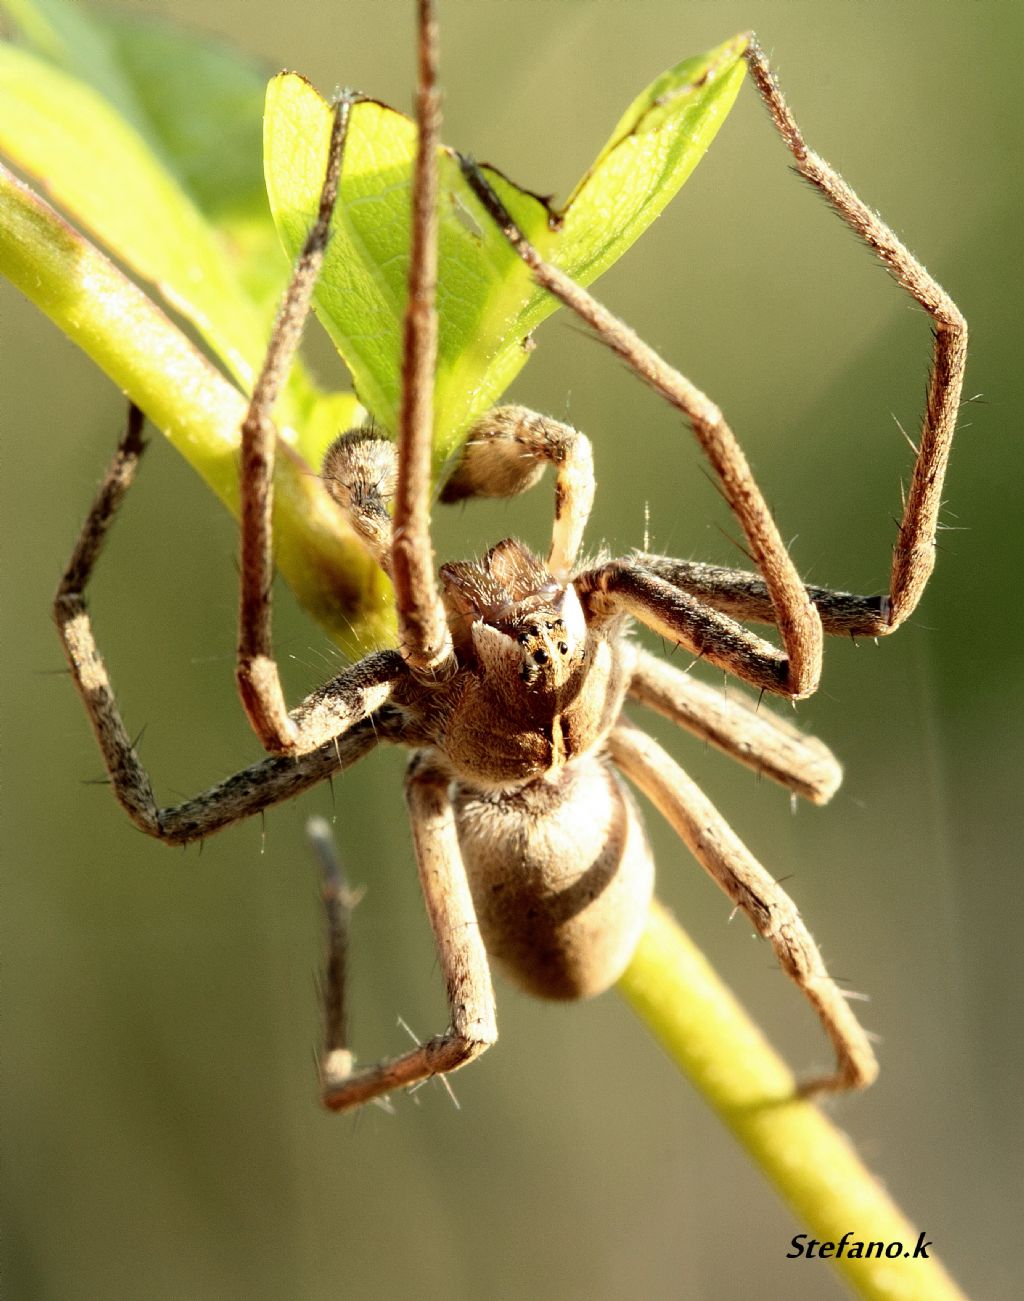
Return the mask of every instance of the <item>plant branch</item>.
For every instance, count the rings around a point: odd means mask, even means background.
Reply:
[[[794,1076],[669,913],[656,901],[638,949],[619,983],[620,992],[672,1058],[733,1133],[784,1200],[819,1242],[838,1242],[845,1232],[864,1242],[903,1242],[909,1257],[832,1260],[856,1295],[874,1301],[964,1301],[964,1295],[929,1250],[929,1259],[911,1258],[919,1233],[857,1155],[851,1142],[815,1104],[798,1097]]]

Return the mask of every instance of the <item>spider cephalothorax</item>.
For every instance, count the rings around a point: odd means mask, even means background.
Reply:
[[[457,656],[464,667],[447,692],[451,701],[439,744],[457,774],[485,786],[503,786],[548,774],[599,744],[619,713],[626,683],[614,642],[605,631],[589,628],[573,585],[560,583],[526,547],[510,538],[491,550],[480,566],[468,563],[445,565],[441,572],[442,588]]]
[[[823,1090],[865,1086],[878,1071],[872,1048],[788,896],[667,752],[621,715],[625,700],[657,711],[797,794],[820,804],[835,791],[842,773],[828,749],[776,715],[702,684],[630,642],[623,631],[631,618],[757,689],[798,700],[818,685],[823,634],[876,636],[893,631],[915,607],[931,571],[939,506],[963,379],[967,328],[954,303],[832,169],[807,148],[760,49],[752,39],[743,57],[796,165],[933,319],[935,344],[927,404],[885,598],[804,586],[734,435],[714,403],[534,249],[472,163],[463,167],[481,207],[474,219],[496,222],[539,285],[576,313],[690,424],[741,527],[756,573],[639,554],[579,569],[577,559],[595,488],[590,445],[577,431],[514,405],[494,410],[474,427],[441,499],[513,495],[534,483],[548,463],[556,469],[555,527],[543,562],[517,541],[500,542],[480,564],[456,562],[435,573],[430,534],[432,399],[437,332],[435,308],[438,112],[435,24],[430,0],[421,0],[419,124],[397,447],[362,429],[338,438],[323,467],[326,485],[395,587],[400,649],[370,653],[289,711],[285,705],[270,637],[271,531],[275,401],[295,351],[323,257],[337,196],[351,97],[338,102],[318,215],[294,272],[241,430],[242,591],[237,679],[246,712],[270,757],[182,805],[161,807],[127,733],[95,642],[83,594],[101,545],[142,453],[142,413],[136,410],[57,591],[55,614],[75,682],[94,726],[115,794],[138,827],[171,844],[196,840],[301,792],[389,741],[414,749],[405,781],[417,863],[448,998],[451,1022],[443,1033],[393,1059],[357,1069],[344,1037],[338,957],[330,966],[323,1100],[337,1111],[463,1065],[497,1037],[487,951],[525,988],[551,998],[580,997],[607,988],[627,963],[645,920],[653,880],[650,854],[622,777],[641,790],[777,956],[817,1012],[836,1052],[836,1068],[804,1088]],[[774,624],[779,645],[751,632],[746,623]]]

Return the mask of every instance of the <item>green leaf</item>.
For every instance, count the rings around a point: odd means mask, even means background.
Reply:
[[[196,208],[154,156],[143,138],[101,97],[89,87],[21,49],[0,46],[0,149],[26,172],[38,178],[49,194],[144,279],[153,283],[166,301],[193,323],[244,388],[251,386],[254,366],[265,346],[265,322],[239,285],[222,244]]]
[[[63,208],[141,278],[154,284],[166,302],[197,328],[243,389],[248,390],[264,352],[274,311],[290,270],[267,206],[261,163],[261,123],[265,76],[253,63],[224,46],[162,22],[95,15],[64,0],[1,0],[37,53],[0,46],[0,149],[41,184]],[[298,366],[292,377],[279,414],[284,425],[302,428],[311,416],[318,425],[342,402],[339,395],[321,395]]]
[[[291,268],[274,227],[267,199],[262,166],[262,115],[268,71],[236,50],[164,22],[107,14],[101,20],[114,46],[118,62],[130,82],[150,133],[180,184],[206,218],[227,239],[245,291],[261,308],[268,327]]]
[[[631,103],[589,172],[581,180],[560,213],[563,222],[551,250],[552,258],[578,281],[587,285],[615,262],[661,212],[697,166],[734,103],[746,73],[742,55],[749,42],[748,34],[741,34],[704,54],[684,61],[662,74]]]
[[[107,13],[99,20],[108,34],[119,65],[130,84],[150,133],[180,182],[206,217],[219,226],[224,219],[261,220],[270,234],[273,229],[262,173],[262,113],[269,70],[235,49],[169,23]],[[278,260],[287,273],[288,262],[279,251]]]
[[[739,36],[705,55],[685,61],[661,76],[636,99],[563,210],[550,210],[541,200],[492,171],[488,176],[514,217],[543,254],[582,283],[589,283],[612,264],[664,208],[702,157],[734,101],[744,74],[745,36]],[[409,245],[409,182],[416,138],[414,125],[403,115],[376,102],[362,102],[352,109],[341,191],[325,267],[315,295],[316,309],[350,368],[361,400],[385,429],[396,429],[400,386],[400,345]],[[449,150],[439,153],[439,355],[435,389],[435,453],[438,466],[453,452],[472,421],[496,401],[527,360],[529,334],[557,305],[533,284],[526,269],[480,207]],[[268,87],[265,121],[265,164],[270,205],[286,248],[295,256],[314,217],[325,168],[331,108],[307,82],[293,74],[281,74]]]
[[[83,6],[64,0],[0,0],[0,5],[8,14],[20,32],[22,40],[46,61],[93,86],[117,111],[120,116],[144,134],[146,123],[130,81],[126,78],[110,39],[99,18]]]
[[[262,110],[268,71],[239,51],[206,36],[155,18],[109,12],[93,14],[68,0],[0,0],[17,24],[24,42],[40,57],[98,93],[144,140],[150,151],[212,224],[220,228],[259,225],[276,279],[276,294],[283,289],[288,267],[270,217],[262,174]]]

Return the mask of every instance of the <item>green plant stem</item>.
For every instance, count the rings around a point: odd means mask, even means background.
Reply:
[[[845,1233],[864,1241],[901,1242],[912,1252],[919,1233],[859,1158],[848,1138],[813,1104],[796,1096],[796,1079],[670,914],[656,902],[632,963],[619,982],[620,992],[745,1148],[782,1197],[818,1242],[838,1242]],[[929,1248],[929,1258],[860,1259],[844,1257],[833,1261],[856,1295],[876,1301],[964,1301],[964,1296]]]

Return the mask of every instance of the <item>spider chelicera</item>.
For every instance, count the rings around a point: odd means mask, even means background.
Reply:
[[[649,797],[706,870],[765,938],[817,1012],[838,1058],[833,1072],[804,1084],[805,1092],[864,1087],[878,1072],[871,1044],[823,962],[793,903],[666,751],[621,715],[627,699],[649,706],[815,803],[829,799],[842,775],[828,748],[771,713],[723,696],[638,647],[627,635],[633,619],[760,690],[798,700],[815,691],[820,677],[823,633],[876,636],[892,633],[916,606],[933,566],[942,483],[957,416],[965,361],[966,325],[956,306],[885,225],[805,143],[762,53],[752,38],[744,52],[749,71],[795,164],[934,321],[935,343],[922,430],[896,543],[888,595],[864,597],[803,585],[734,435],[713,403],[579,286],[540,258],[472,162],[462,164],[486,220],[496,221],[539,285],[564,303],[689,422],[741,527],[756,573],[638,553],[594,565],[577,560],[595,488],[590,443],[581,433],[520,407],[498,407],[475,425],[442,497],[511,496],[531,486],[550,463],[556,474],[554,530],[545,559],[508,538],[479,561],[448,564],[435,574],[429,515],[433,377],[436,353],[437,35],[432,0],[420,0],[418,123],[401,413],[396,445],[365,428],[342,434],[325,455],[323,480],[395,588],[400,647],[369,654],[288,711],[283,697],[270,634],[271,498],[276,433],[271,416],[307,316],[335,205],[353,96],[336,103],[320,209],[285,294],[242,430],[241,607],[237,681],[252,726],[271,756],[182,805],[161,808],[125,729],[92,633],[83,595],[108,528],[134,475],[142,450],[142,414],[135,408],[55,597],[56,622],[118,799],[139,828],[171,845],[194,841],[299,793],[390,741],[413,749],[405,784],[419,871],[452,1017],[447,1031],[393,1059],[358,1067],[338,1027],[329,1035],[322,1065],[323,1101],[339,1112],[465,1064],[494,1042],[497,1033],[488,955],[533,994],[564,1000],[596,994],[616,980],[628,963],[646,918],[654,878],[650,851],[621,774]],[[774,624],[781,647],[749,631],[747,622]],[[325,995],[340,1006],[339,961]]]

